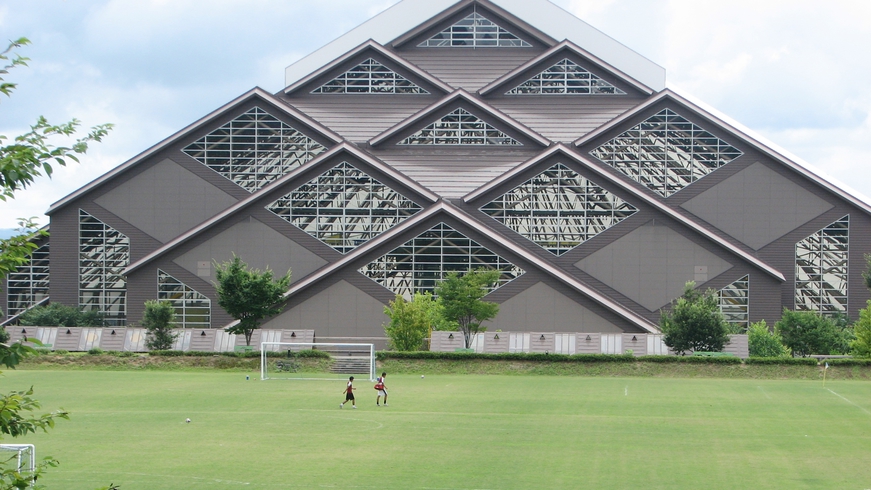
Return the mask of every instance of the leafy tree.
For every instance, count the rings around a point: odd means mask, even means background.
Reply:
[[[748,335],[749,353],[750,357],[787,357],[791,354],[789,349],[783,345],[783,339],[778,333],[771,330],[764,320],[751,324],[748,330]]]
[[[856,357],[871,358],[871,300],[869,300],[866,307],[860,310],[860,315],[859,319],[853,326],[855,338],[851,343],[851,354]]]
[[[704,292],[700,292],[695,289],[695,283],[691,281],[686,283],[683,295],[672,303],[671,310],[663,310],[661,314],[660,328],[664,335],[663,341],[669,348],[682,355],[688,351],[699,351],[720,352],[728,341],[728,326],[720,310],[716,291],[709,289]]]
[[[782,317],[775,325],[775,331],[782,336],[784,345],[791,349],[794,356],[803,357],[813,354],[824,355],[843,354],[849,351],[849,346],[853,336],[850,328],[844,324],[843,320],[839,319],[839,325],[835,320],[810,311],[795,311],[784,309]]]
[[[148,330],[148,337],[146,340],[146,347],[151,350],[169,350],[178,336],[174,331],[175,323],[175,310],[171,303],[167,301],[150,300],[145,302],[145,308],[141,325]]]
[[[250,346],[251,337],[255,329],[259,328],[259,324],[262,319],[280,313],[281,308],[276,306],[283,298],[283,294],[288,288],[290,282],[291,272],[275,281],[272,271],[268,269],[262,272],[256,269],[251,269],[235,254],[233,260],[216,265],[218,303],[227,313],[239,322],[226,329],[230,334],[245,334],[246,344]]]
[[[57,303],[53,303],[45,306],[36,306],[21,314],[18,319],[19,324],[25,326],[51,326],[74,327],[96,327],[105,326],[105,322],[103,318],[102,312],[94,310],[81,311],[75,307],[64,305]]]
[[[53,165],[65,166],[67,160],[78,161],[77,155],[86,153],[89,143],[101,141],[111,128],[111,123],[93,127],[86,136],[77,140],[69,147],[53,145],[52,140],[57,137],[69,137],[75,134],[81,123],[75,119],[60,125],[53,125],[40,115],[28,133],[16,137],[7,145],[8,138],[4,135],[0,136],[0,202],[13,198],[15,192],[26,188],[40,175],[52,176]],[[56,419],[68,419],[68,413],[62,410],[34,417],[31,413],[40,408],[39,402],[31,397],[32,389],[0,395],[0,439],[3,434],[14,437],[54,427]],[[17,268],[28,263],[30,254],[36,247],[35,238],[48,235],[43,231],[36,231],[37,225],[32,218],[18,221],[22,234],[0,241],[0,279]],[[0,490],[45,488],[35,482],[46,468],[58,465],[54,459],[46,458],[39,465],[34,474],[21,475],[16,467],[10,467],[9,461],[0,461]],[[10,43],[6,49],[0,53],[0,63],[6,63],[0,70],[0,93],[10,96],[18,84],[5,81],[11,69],[18,66],[26,66],[28,59],[17,54],[13,55],[16,49],[31,42],[23,37]],[[13,368],[25,357],[36,354],[34,349],[21,343],[8,344],[3,342],[0,346],[0,362],[8,368]],[[106,489],[116,489],[113,484]],[[36,339],[27,339],[37,344]]]
[[[485,331],[481,326],[482,322],[493,318],[498,314],[499,305],[495,303],[481,300],[497,282],[501,274],[498,270],[479,269],[471,271],[463,275],[456,272],[449,273],[444,281],[438,284],[435,291],[442,305],[444,318],[451,322],[455,322],[459,330],[463,333],[466,348],[470,348],[472,335]]]
[[[441,322],[443,309],[439,301],[434,299],[431,293],[415,293],[411,301],[407,301],[403,296],[399,295],[384,309],[384,313],[392,319],[389,324],[385,326],[385,331],[389,339],[390,348],[400,351],[415,351],[423,349],[425,340],[436,325]]]

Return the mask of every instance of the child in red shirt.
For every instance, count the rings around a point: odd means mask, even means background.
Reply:
[[[355,398],[353,392],[356,388],[353,387],[353,381],[355,377],[351,376],[348,381],[346,389],[342,392],[346,394],[346,400],[340,404],[340,408],[343,408],[344,404],[351,400],[352,403],[352,408],[356,409]]]

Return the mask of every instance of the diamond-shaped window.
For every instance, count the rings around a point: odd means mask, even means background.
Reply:
[[[531,47],[531,44],[525,41],[476,12],[475,11],[461,20],[429,39],[419,44],[418,47],[470,47],[474,48],[493,47]]]
[[[445,145],[449,146],[470,145],[503,145],[514,146],[523,144],[462,108],[457,108],[440,119],[402,140],[397,145]]]
[[[250,110],[184,148],[185,153],[250,192],[254,192],[310,160],[325,150],[323,146],[296,129],[286,124],[258,107],[254,107]]]
[[[312,91],[312,93],[329,94],[430,94],[427,91],[373,59],[369,58],[346,72]]]
[[[521,275],[524,271],[498,255],[490,251],[444,223],[439,224],[408,242],[365,266],[358,271],[392,291],[409,299],[417,292],[434,292],[436,286],[451,272],[468,272],[479,268],[500,270],[501,276],[494,290]]]
[[[482,207],[482,211],[555,255],[561,255],[636,213],[638,209],[562,164],[557,164]]]
[[[741,151],[669,109],[665,109],[590,152],[595,157],[663,196],[668,197],[742,155]]]
[[[399,223],[421,210],[420,206],[345,161],[267,206],[268,210],[342,253],[346,253]]]
[[[538,74],[506,93],[508,95],[625,95],[625,92],[579,65],[566,58]]]

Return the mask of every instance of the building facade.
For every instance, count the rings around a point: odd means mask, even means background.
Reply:
[[[7,323],[34,304],[59,303],[103,311],[111,327],[139,323],[147,299],[171,300],[181,327],[222,328],[233,320],[216,304],[215,265],[237,255],[252,267],[293,274],[282,313],[264,323],[263,328],[313,330],[317,338],[383,338],[384,306],[397,296],[429,291],[449,272],[485,267],[501,270],[501,279],[486,299],[500,303],[500,314],[486,327],[506,331],[656,333],[660,311],[680,295],[687,281],[718,291],[726,320],[744,326],[759,320],[776,321],[784,308],[856,317],[870,296],[862,280],[866,253],[871,252],[871,207],[716,114],[665,88],[665,71],[544,0],[406,0],[288,68],[286,88],[274,94],[256,87],[63,199],[49,209],[51,237],[42,241],[30,265],[7,276],[0,301]]]

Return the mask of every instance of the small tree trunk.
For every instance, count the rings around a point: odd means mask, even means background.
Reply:
[[[253,333],[253,329],[246,329],[245,332],[246,346],[250,346],[251,344],[251,340]]]

